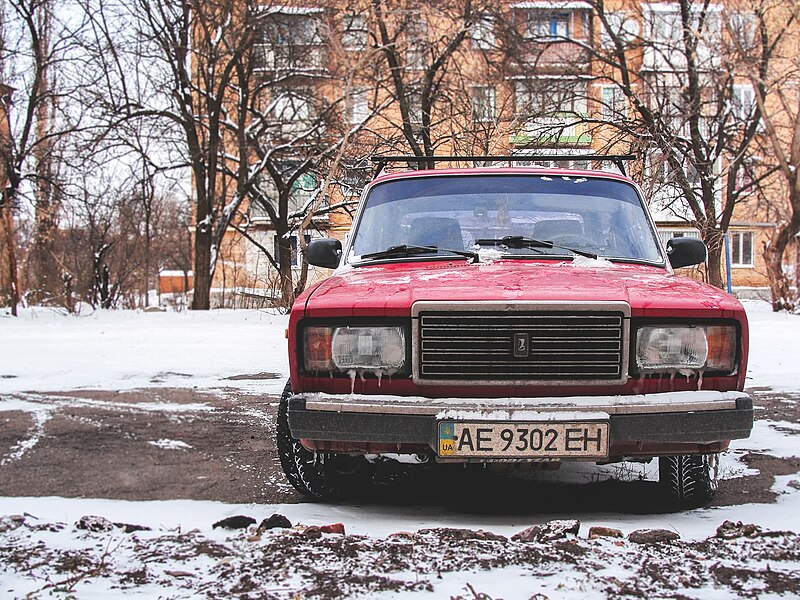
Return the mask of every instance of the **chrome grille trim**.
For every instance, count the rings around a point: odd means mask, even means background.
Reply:
[[[438,302],[420,301],[412,305],[412,372],[414,382],[421,385],[444,385],[448,384],[549,386],[558,385],[621,385],[627,381],[630,322],[630,306],[623,302],[582,302],[562,303],[528,302]],[[515,358],[512,346],[514,334],[528,334],[529,355]]]

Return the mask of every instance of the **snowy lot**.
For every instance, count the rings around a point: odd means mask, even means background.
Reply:
[[[271,504],[238,505],[192,500],[135,501],[0,496],[0,597],[68,595],[86,598],[131,595],[141,597],[281,597],[402,596],[480,598],[655,597],[790,597],[800,593],[800,473],[783,470],[768,485],[774,497],[678,513],[639,514],[631,510],[592,512],[592,493],[586,495],[576,516],[548,510],[521,511],[500,501],[494,510],[457,511],[446,502],[405,505],[376,501],[367,505]],[[287,371],[284,331],[288,318],[262,311],[215,311],[207,313],[144,313],[104,311],[75,318],[41,309],[25,311],[20,319],[0,316],[0,422],[13,411],[32,414],[31,434],[9,446],[0,446],[0,469],[36,452],[51,414],[73,400],[40,396],[45,392],[193,387],[205,392],[280,393]],[[732,490],[757,475],[746,457],[764,455],[786,461],[798,456],[800,373],[796,348],[800,333],[800,317],[773,313],[765,303],[746,303],[751,325],[751,352],[748,385],[772,403],[748,440],[737,441],[723,459],[722,472]],[[578,535],[540,532],[527,541],[509,539],[528,527],[574,516],[581,520]],[[637,529],[666,529],[680,536],[680,540],[640,545],[627,537]],[[174,415],[214,410],[204,402],[175,405],[151,403],[145,409]],[[257,521],[247,530],[212,529],[216,521],[243,514]],[[174,455],[188,450],[184,440],[160,438],[149,441],[150,448]],[[276,512],[288,518],[295,528],[258,531],[254,527]],[[588,538],[592,527],[614,528],[626,537]],[[755,528],[716,530],[725,520],[755,524]],[[347,534],[322,533],[316,526],[343,523]],[[639,468],[628,477],[653,479],[652,468]],[[86,515],[102,516],[100,521],[75,525]],[[115,523],[147,528],[129,533]],[[592,477],[606,477],[601,468]]]

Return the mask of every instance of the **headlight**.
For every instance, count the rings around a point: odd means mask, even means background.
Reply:
[[[730,372],[734,370],[736,355],[736,329],[731,326],[648,326],[639,328],[636,346],[636,361],[638,370],[642,373],[708,370]]]
[[[388,374],[393,374],[403,369],[406,355],[405,332],[402,327],[388,327],[361,326],[357,327],[306,327],[304,334],[304,366],[307,371],[336,371],[347,372],[353,370],[373,370]]]

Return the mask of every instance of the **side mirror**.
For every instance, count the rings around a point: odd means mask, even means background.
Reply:
[[[339,266],[342,253],[342,246],[340,240],[331,238],[318,238],[310,241],[307,248],[306,257],[309,264],[316,266],[333,269]]]
[[[685,237],[673,238],[667,242],[666,249],[669,260],[673,268],[677,268],[695,265],[702,263],[706,260],[707,252],[705,244],[699,238]]]

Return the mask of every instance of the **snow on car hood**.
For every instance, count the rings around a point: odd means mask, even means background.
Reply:
[[[730,317],[743,314],[743,308],[737,300],[717,288],[669,273],[664,268],[599,261],[541,261],[499,260],[494,262],[473,264],[459,261],[440,261],[408,262],[348,267],[321,283],[306,295],[306,316],[317,317],[354,316],[409,316],[412,303],[419,301],[512,302],[527,301],[564,302],[622,301],[630,303],[633,316],[653,316]]]

